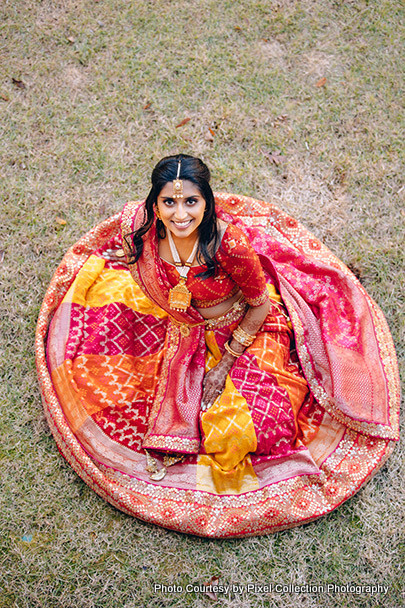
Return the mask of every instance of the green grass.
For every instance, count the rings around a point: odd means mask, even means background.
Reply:
[[[202,585],[217,575],[223,584],[387,584],[387,595],[259,592],[221,595],[217,605],[239,607],[398,607],[403,599],[404,529],[403,445],[398,447],[384,468],[358,495],[325,518],[308,525],[261,538],[218,541],[180,535],[134,520],[104,503],[76,475],[59,455],[42,413],[34,366],[33,335],[41,301],[54,269],[68,247],[93,225],[118,211],[126,200],[143,198],[148,191],[150,170],[163,155],[181,151],[202,156],[212,170],[214,188],[270,199],[303,222],[359,274],[364,285],[386,313],[404,372],[404,259],[403,110],[403,8],[400,2],[349,1],[155,0],[56,1],[4,0],[0,9],[0,133],[1,251],[1,374],[0,608],[117,608],[207,606],[213,603],[203,592],[155,593],[153,584]],[[287,160],[278,166],[270,164],[264,153],[280,150]],[[192,118],[185,126],[175,128],[186,117]],[[66,219],[66,225],[57,224],[57,216]],[[11,79],[25,83],[21,89]]]

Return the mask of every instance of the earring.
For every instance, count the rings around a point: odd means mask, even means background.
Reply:
[[[155,214],[158,219],[161,220],[161,217],[160,212],[157,206],[155,208]]]

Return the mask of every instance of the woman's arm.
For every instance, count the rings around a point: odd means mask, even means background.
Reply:
[[[236,358],[230,353],[227,350],[218,364],[205,375],[203,383],[203,394],[201,408],[204,411],[208,409],[223,390],[225,385],[226,378]],[[263,304],[256,307],[249,307],[244,317],[239,325],[245,332],[253,336],[259,331],[270,309],[270,301],[268,300]],[[246,348],[233,338],[229,342],[232,351],[239,354],[243,353]]]

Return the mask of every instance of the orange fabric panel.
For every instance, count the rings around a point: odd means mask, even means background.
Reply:
[[[65,360],[61,366],[53,370],[51,377],[56,392],[70,428],[75,434],[89,416],[89,414],[84,404],[81,396],[73,379],[72,364],[71,360]]]
[[[99,355],[82,355],[76,358],[73,364],[73,377],[88,412],[91,416],[105,407],[113,405],[121,407],[133,401],[138,397],[145,398],[153,396],[157,379],[159,373],[161,360],[164,349],[150,356],[137,357],[121,354],[113,356]]]

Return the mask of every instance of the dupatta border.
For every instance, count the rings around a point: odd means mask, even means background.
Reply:
[[[397,440],[399,436],[395,429],[383,424],[379,424],[353,418],[346,415],[337,407],[329,396],[316,376],[312,361],[306,345],[304,328],[301,320],[289,301],[288,297],[283,296],[284,301],[288,304],[288,308],[293,326],[295,335],[297,350],[302,367],[312,393],[319,404],[334,418],[347,427],[355,431],[382,439]],[[395,425],[395,408],[390,408],[389,414],[391,424]],[[392,384],[395,378],[385,376],[388,383]]]
[[[170,320],[168,323],[166,336],[167,350],[164,357],[159,381],[155,398],[149,415],[148,428],[141,447],[161,450],[166,449],[172,451],[183,453],[198,453],[201,441],[199,435],[194,438],[175,436],[168,434],[155,434],[153,431],[164,400],[169,378],[169,367],[174,355],[179,349],[181,341],[181,334],[179,329]]]

